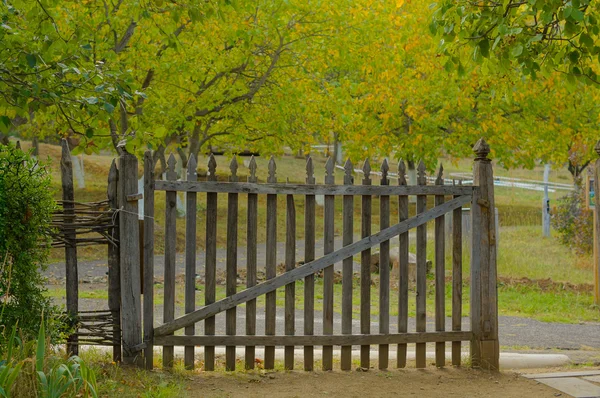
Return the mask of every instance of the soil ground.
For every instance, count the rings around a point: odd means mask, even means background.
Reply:
[[[412,396],[419,397],[555,397],[558,392],[533,380],[525,379],[514,373],[505,373],[493,374],[467,369],[448,369],[421,370],[411,369],[404,370],[357,372],[306,372],[300,371],[263,373],[239,373],[229,374],[219,373],[191,378],[186,390],[189,397],[311,397],[335,396],[344,397],[382,397],[397,396],[408,397]]]

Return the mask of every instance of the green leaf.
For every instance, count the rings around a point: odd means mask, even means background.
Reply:
[[[584,33],[580,36],[579,41],[579,43],[589,48],[590,49],[592,49],[594,45],[594,41],[593,40],[588,34]]]
[[[521,43],[517,43],[511,50],[511,56],[515,58],[520,56],[523,52],[523,44]]]
[[[453,64],[451,60],[448,60],[444,65],[444,70],[445,68],[446,72],[452,72],[453,68]],[[600,59],[600,56],[599,57]]]
[[[530,39],[530,42],[537,42],[542,40],[543,36],[542,34],[538,34],[536,35]]]
[[[11,124],[11,121],[9,117],[4,115],[2,116],[0,116],[0,131],[4,133],[7,133]]]
[[[569,60],[573,63],[577,63],[578,62],[580,58],[580,54],[578,51],[574,50],[575,51],[570,52],[568,56]]]
[[[563,14],[564,18],[567,18],[571,16],[573,9],[573,7],[571,6],[566,6],[563,10]]]
[[[87,128],[85,133],[86,137],[91,139],[92,137],[93,139],[94,133],[94,129],[92,128]]]
[[[30,68],[34,68],[36,64],[37,60],[36,61],[36,56],[32,54],[27,54],[26,57],[27,62]]]
[[[578,22],[584,21],[583,20],[584,16],[583,12],[576,8],[574,8],[571,13],[571,18]]]
[[[89,98],[85,98],[85,101],[89,104],[97,104],[98,102],[98,98],[96,97],[87,97]]]
[[[489,56],[489,50],[490,46],[489,42],[487,38],[483,38],[478,44],[482,56],[486,58],[490,57]]]
[[[104,104],[104,108],[108,113],[112,113],[114,111],[115,107],[111,104],[107,102],[105,103]]]

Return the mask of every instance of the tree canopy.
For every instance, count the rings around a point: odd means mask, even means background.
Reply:
[[[590,84],[598,84],[597,69],[600,53],[598,42],[600,31],[598,16],[600,5],[588,0],[536,0],[468,1],[442,0],[434,5],[435,10],[434,17],[430,25],[432,32],[440,34],[442,38],[442,48],[449,57],[450,64],[460,65],[460,48],[466,44],[472,48],[471,56],[474,61],[485,62],[487,67],[504,71],[516,67],[525,74],[535,78],[538,74],[548,75],[558,71],[571,80],[579,79]]]
[[[593,78],[596,46],[588,46],[588,37],[595,41],[594,8],[586,3],[523,2],[483,3],[420,0],[388,2],[361,1],[270,1],[212,0],[208,2],[152,0],[86,0],[78,3],[55,0],[6,0],[0,3],[2,22],[0,29],[0,128],[5,131],[18,125],[21,134],[78,136],[81,150],[90,152],[124,143],[129,151],[155,149],[157,154],[173,143],[183,158],[215,147],[232,153],[247,149],[273,153],[287,146],[307,153],[311,144],[330,141],[333,137],[343,143],[346,154],[355,160],[369,156],[392,156],[412,161],[425,158],[430,165],[443,153],[454,157],[471,156],[470,146],[483,135],[493,148],[492,156],[507,166],[533,166],[538,160],[584,165],[591,158],[596,125],[600,118],[597,89],[586,86]],[[553,9],[553,21],[544,22]],[[564,76],[574,79],[568,85]]]

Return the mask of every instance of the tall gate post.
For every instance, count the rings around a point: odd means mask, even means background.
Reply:
[[[473,148],[476,155],[473,168],[474,178],[473,184],[478,187],[473,197],[472,210],[472,241],[471,275],[471,325],[474,336],[471,346],[472,366],[493,370],[499,370],[498,314],[497,291],[497,279],[495,210],[493,172],[491,160],[487,157],[490,151],[489,146],[482,137]]]
[[[121,316],[122,328],[123,362],[142,366],[142,358],[141,353],[143,348],[142,339],[141,314],[140,267],[139,261],[140,257],[138,211],[138,160],[134,155],[127,152],[122,147],[123,151],[119,159],[119,190],[118,194],[119,204],[121,283]]]
[[[67,313],[72,320],[76,320],[78,316],[78,283],[77,250],[76,235],[74,229],[65,228],[64,235],[66,243],[65,248],[66,280],[66,301]],[[61,171],[63,209],[65,216],[65,226],[70,223],[75,224],[75,212],[73,174],[73,167],[71,155],[68,143],[66,139],[61,140],[62,153],[60,165]],[[78,355],[78,345],[77,326],[75,326],[74,333],[67,338],[67,353],[70,355]]]
[[[117,211],[119,207],[118,196],[118,169],[114,159],[109,170],[107,193],[108,202],[111,209],[116,212],[113,218],[115,225],[110,229],[110,233],[113,239],[117,244],[108,243],[108,306],[114,322],[113,327],[113,360],[120,363],[122,359],[121,350],[121,292],[119,240],[119,215]]]

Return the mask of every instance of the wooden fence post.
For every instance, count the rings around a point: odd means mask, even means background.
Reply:
[[[66,228],[64,232],[64,237],[66,242],[65,247],[66,281],[66,306],[68,315],[71,319],[76,320],[78,315],[78,281],[77,258],[77,251],[75,230]],[[62,153],[60,165],[61,169],[62,195],[65,220],[65,224],[74,224],[75,220],[74,207],[75,207],[74,198],[73,171],[72,161],[68,143],[66,139],[62,139],[61,143],[62,149]],[[67,342],[67,353],[70,355],[78,355],[77,334],[75,329],[75,333],[69,336]]]
[[[473,233],[471,275],[471,322],[474,335],[474,340],[471,345],[473,366],[494,370],[499,370],[498,313],[497,288],[496,242],[494,188],[493,172],[491,161],[487,156],[491,150],[483,138],[476,143],[473,149],[477,156],[474,163],[474,185],[478,187],[478,191],[474,196],[472,212],[472,222]]]
[[[108,304],[113,320],[113,361],[118,362],[122,361],[121,348],[121,298],[120,275],[120,259],[119,246],[109,243],[108,246]],[[108,177],[107,197],[110,208],[117,211],[118,207],[118,172],[116,163],[113,159]],[[117,212],[114,217],[114,226],[109,230],[114,241],[119,242],[119,214]]]
[[[143,276],[145,285],[143,301],[143,313],[144,341],[146,345],[144,356],[146,369],[150,371],[153,367],[153,338],[154,316],[154,190],[153,186],[154,182],[154,164],[151,151],[146,151],[144,158],[144,228],[143,233],[144,237],[143,250],[143,255],[145,267]]]
[[[121,305],[123,359],[124,363],[142,365],[141,358],[142,343],[140,281],[139,242],[138,204],[138,160],[134,155],[126,152],[123,147],[123,152],[119,159],[119,193],[120,251],[121,273]]]

